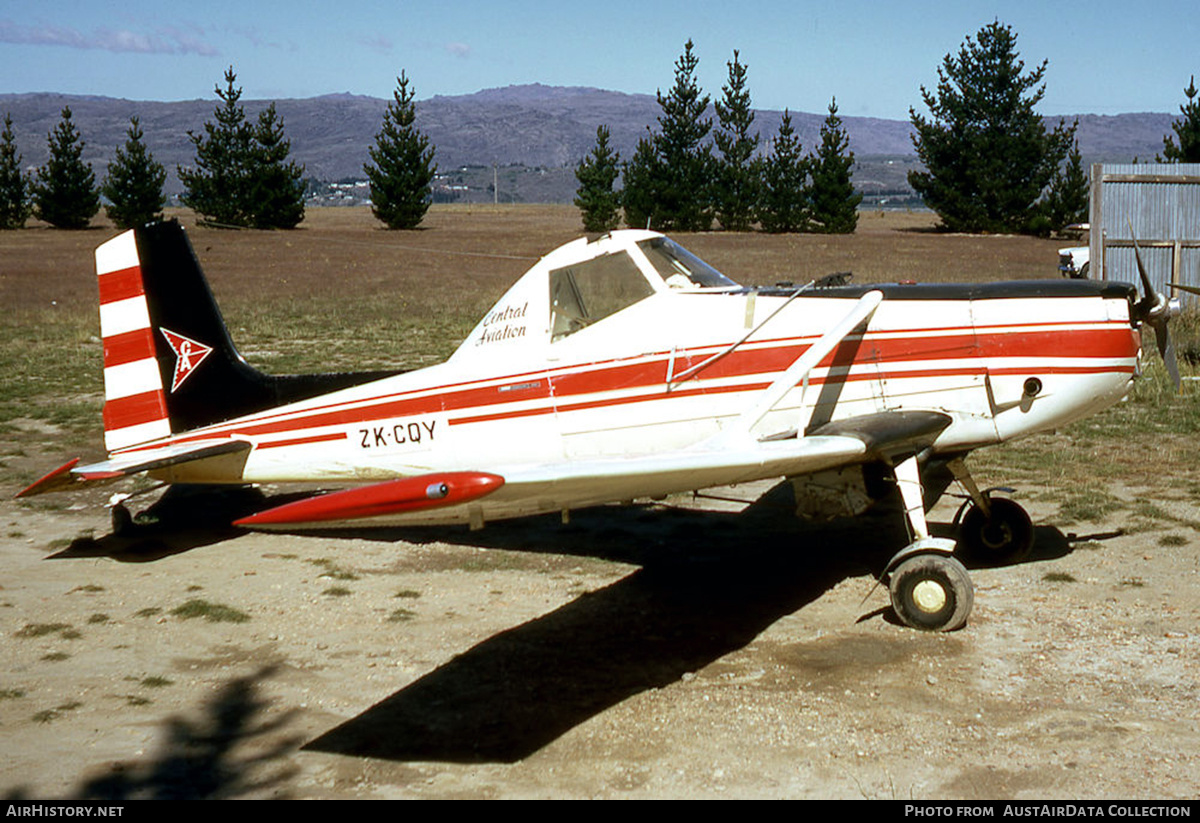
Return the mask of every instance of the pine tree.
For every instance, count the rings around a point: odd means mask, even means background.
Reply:
[[[304,167],[289,160],[290,142],[284,138],[283,122],[278,118],[275,105],[271,103],[259,116],[253,132],[252,163],[249,179],[249,208],[248,223],[252,228],[269,229],[292,229],[304,219]]]
[[[613,188],[619,173],[620,154],[609,147],[610,131],[604,124],[597,127],[597,141],[590,156],[581,160],[574,173],[580,185],[573,203],[580,209],[584,230],[590,232],[607,232],[617,227],[620,221],[620,196]]]
[[[663,223],[659,211],[658,191],[665,183],[661,180],[664,170],[655,150],[653,134],[639,139],[634,155],[623,167],[623,185],[620,201],[624,211],[626,225],[631,228],[663,228]]]
[[[49,159],[46,164],[38,169],[33,187],[34,216],[58,228],[74,229],[85,228],[100,209],[99,193],[91,166],[82,161],[82,153],[85,145],[74,125],[69,107],[64,107],[60,122],[48,136]]]
[[[27,175],[21,171],[21,156],[17,149],[10,115],[6,113],[3,130],[0,134],[0,229],[21,229],[32,212],[31,195],[30,191],[31,183]]]
[[[1183,118],[1173,123],[1172,128],[1178,138],[1178,145],[1171,136],[1164,137],[1164,147],[1163,156],[1156,158],[1159,162],[1176,163],[1200,163],[1200,101],[1193,76],[1184,92],[1188,101],[1180,107]]]
[[[811,182],[809,189],[813,221],[818,232],[830,234],[854,233],[857,225],[857,207],[863,196],[854,192],[851,170],[854,163],[854,154],[849,149],[849,138],[837,113],[836,98],[828,108],[829,113],[820,130],[821,142],[810,164]]]
[[[1038,211],[1036,204],[1070,149],[1075,131],[1062,123],[1050,133],[1034,109],[1044,95],[1045,62],[1026,75],[1016,50],[1016,34],[996,20],[979,31],[974,41],[968,36],[956,57],[947,54],[938,70],[939,81],[935,94],[921,87],[922,99],[931,112],[931,121],[910,109],[914,145],[926,171],[909,173],[909,182],[929,207],[938,213],[945,227],[954,231],[1025,232]]]
[[[371,187],[372,210],[375,216],[391,229],[414,229],[419,225],[427,211],[432,198],[431,184],[435,174],[434,151],[425,135],[416,128],[415,92],[408,88],[408,80],[403,70],[392,103],[388,104],[380,131],[376,136],[376,142],[369,152],[372,162],[363,166]]]
[[[1045,227],[1043,233],[1058,233],[1071,224],[1083,223],[1088,220],[1090,201],[1090,181],[1088,173],[1084,168],[1078,142],[1074,141],[1065,165],[1056,172],[1044,201]]]
[[[187,131],[195,149],[195,169],[180,167],[177,171],[185,190],[180,200],[203,217],[205,223],[228,226],[248,226],[251,214],[249,169],[253,145],[253,128],[247,121],[244,109],[239,102],[243,90],[235,85],[236,75],[231,67],[225,72],[226,88],[215,87],[215,92],[222,102],[214,111],[215,122],[206,120],[203,134]]]
[[[303,219],[303,167],[288,160],[291,145],[283,136],[283,126],[273,103],[260,113],[256,123],[250,122],[240,101],[242,89],[236,85],[236,75],[231,66],[225,73],[226,88],[216,87],[215,92],[222,102],[214,111],[215,122],[206,121],[203,134],[188,132],[196,152],[195,168],[178,168],[179,176],[186,190],[180,200],[204,218],[203,222],[211,225],[276,229],[291,229]]]
[[[760,140],[758,132],[751,133],[755,116],[746,84],[747,67],[739,62],[739,52],[735,49],[732,61],[728,63],[728,82],[723,88],[723,99],[715,103],[720,128],[714,132],[714,141],[720,153],[714,197],[716,215],[723,228],[733,231],[747,231],[753,221],[755,205],[758,199],[759,171],[752,159]]]
[[[758,218],[763,230],[772,233],[800,232],[808,230],[810,213],[806,183],[808,172],[808,161],[803,157],[801,144],[793,129],[789,110],[785,110],[777,136],[773,140],[772,154],[762,162],[762,185],[758,207]]]
[[[693,42],[688,40],[684,52],[675,64],[675,84],[667,95],[658,92],[657,97],[662,113],[658,118],[659,131],[640,142],[636,153],[625,169],[624,202],[628,225],[641,227],[647,220],[652,228],[662,230],[699,231],[711,226],[711,182],[714,165],[709,146],[703,143],[713,124],[703,116],[710,98],[702,93],[694,75],[699,62],[693,52]]]
[[[116,149],[114,162],[109,165],[100,193],[110,202],[105,207],[106,214],[118,228],[129,229],[162,219],[162,210],[165,204],[163,189],[166,178],[166,169],[155,160],[142,141],[144,135],[136,116],[131,118],[125,145]]]

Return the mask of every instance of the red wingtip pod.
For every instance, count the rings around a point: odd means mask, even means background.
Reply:
[[[316,496],[280,506],[234,521],[234,525],[251,527],[349,520],[456,505],[480,498],[499,489],[505,482],[502,476],[478,472],[450,472],[424,475],[379,483]]]

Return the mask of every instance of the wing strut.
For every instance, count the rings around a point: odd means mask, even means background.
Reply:
[[[883,293],[877,289],[864,294],[850,311],[832,328],[802,354],[769,386],[763,391],[754,405],[744,411],[726,432],[728,437],[745,436],[782,399],[785,394],[806,378],[813,369],[848,335],[863,322],[870,318],[883,299]]]

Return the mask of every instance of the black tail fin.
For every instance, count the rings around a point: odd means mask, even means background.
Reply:
[[[392,372],[267,375],[249,366],[237,351],[182,226],[176,220],[135,229],[101,246],[96,252],[101,301],[101,329],[105,347],[105,416],[106,444],[110,450],[185,431],[399,373]]]

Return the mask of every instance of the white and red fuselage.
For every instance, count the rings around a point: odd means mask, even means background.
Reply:
[[[544,257],[507,292],[447,362],[180,431],[170,420],[169,398],[209,365],[210,340],[193,339],[156,322],[137,274],[139,262],[119,237],[97,253],[105,356],[105,425],[110,461],[130,463],[233,441],[245,446],[234,454],[165,463],[150,473],[170,482],[376,484],[412,477],[495,476],[510,481],[441,505],[353,515],[388,522],[471,522],[671,493],[769,476],[781,469],[769,461],[678,461],[678,456],[714,442],[773,386],[787,390],[753,425],[749,444],[790,437],[800,440],[823,423],[890,412],[933,411],[951,418],[932,444],[933,453],[956,454],[1068,423],[1122,399],[1138,369],[1140,342],[1127,290],[1090,283],[1054,281],[978,286],[885,286],[877,308],[794,386],[778,386],[781,375],[860,301],[867,287],[755,291],[710,278],[673,276],[662,260],[664,239],[652,232],[620,231],[591,242],[576,241]],[[782,474],[815,470],[847,461],[845,456],[788,464]],[[176,362],[163,365],[161,352],[160,339],[168,340]],[[686,276],[690,257],[677,264]]]

